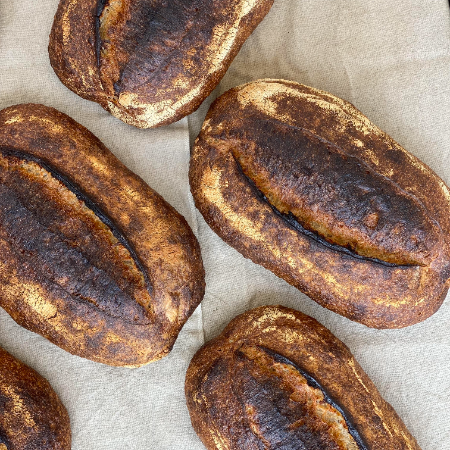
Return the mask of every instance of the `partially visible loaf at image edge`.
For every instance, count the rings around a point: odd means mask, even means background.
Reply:
[[[308,450],[315,449],[340,450],[420,450],[419,446],[391,405],[382,398],[376,387],[355,359],[348,348],[327,329],[314,319],[298,311],[280,306],[262,306],[240,315],[231,321],[219,336],[205,344],[194,356],[187,370],[185,388],[187,404],[194,429],[208,450],[250,450],[259,449]]]
[[[10,355],[4,349],[0,348],[0,450],[71,450],[71,433],[69,416],[64,406],[48,382],[36,372]]]
[[[129,124],[142,128],[151,128],[172,123],[195,111],[217,85],[245,41],[271,8],[274,0],[170,0],[128,0],[114,1],[82,0],[60,0],[50,37],[49,52],[51,65],[63,84],[83,98],[96,102],[116,117]]]

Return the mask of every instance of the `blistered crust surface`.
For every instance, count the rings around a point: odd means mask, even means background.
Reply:
[[[128,123],[143,128],[153,127],[171,123],[194,111],[216,86],[244,42],[268,12],[274,0],[173,0],[169,2],[160,0],[61,0],[55,18],[50,38],[49,52],[51,64],[59,78],[67,87],[83,97],[98,102],[115,116]]]
[[[64,406],[48,382],[36,372],[14,358],[0,347],[0,450],[71,450],[71,436],[69,416]]]
[[[118,160],[87,130],[65,115],[45,106],[28,104],[8,108],[0,112],[0,246],[2,257],[0,268],[0,305],[21,325],[46,337],[54,343],[74,354],[111,365],[138,366],[163,357],[170,351],[181,328],[204,296],[204,272],[198,243],[184,218]]]
[[[296,83],[280,80],[260,80],[228,91],[212,105],[193,150],[190,171],[191,189],[197,206],[210,226],[227,242],[256,263],[261,264],[304,292],[323,306],[356,321],[378,328],[404,327],[426,319],[439,308],[448,289],[449,265],[450,196],[447,186],[427,167],[380,130],[350,104],[329,94]]]
[[[346,346],[315,320],[297,311],[282,307],[268,306],[255,309],[235,318],[225,329],[222,334],[202,347],[193,358],[187,372],[185,388],[187,403],[194,429],[209,450],[285,449],[292,450],[318,448],[352,450],[420,450],[419,446],[390,405],[384,401],[374,385],[355,360]]]

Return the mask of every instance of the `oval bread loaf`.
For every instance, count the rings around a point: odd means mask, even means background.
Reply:
[[[50,38],[49,52],[51,65],[62,82],[70,89],[82,97],[96,102],[124,122],[143,128],[156,127],[174,122],[195,111],[218,83],[245,41],[271,8],[272,0],[61,0],[55,18]]]
[[[292,82],[279,80],[260,80],[230,90],[213,103],[194,146],[190,170],[191,189],[198,209],[215,232],[244,255],[283,278],[326,308],[371,327],[384,328],[404,327],[426,319],[439,308],[449,288],[450,262],[450,193],[443,181],[425,165],[380,130],[350,104],[327,93]]]
[[[329,331],[315,320],[297,311],[282,307],[268,306],[254,309],[235,318],[216,339],[209,342],[198,351],[191,362],[186,375],[186,397],[193,427],[208,450],[236,450],[271,449],[296,450],[318,449],[337,450],[421,450],[392,407],[382,398],[374,385],[353,357],[348,348]]]
[[[0,348],[0,450],[71,450],[71,433],[68,413],[49,383],[36,372],[7,353],[4,349]]]
[[[57,345],[74,354],[110,365],[139,366],[163,357],[170,351],[181,328],[202,299],[204,292],[204,272],[198,243],[184,218],[141,179],[130,171],[89,131],[64,114],[42,105],[25,104],[7,108],[0,113],[0,305],[21,325],[44,336]]]

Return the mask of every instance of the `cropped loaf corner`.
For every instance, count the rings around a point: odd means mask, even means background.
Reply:
[[[66,409],[48,382],[36,372],[10,355],[4,349],[0,348],[0,450],[71,450],[71,433],[69,416]]]
[[[185,388],[187,403],[193,427],[208,450],[244,450],[263,449],[303,450],[311,449],[344,450],[420,450],[418,444],[394,410],[383,398],[346,346],[327,329],[310,317],[295,310],[277,306],[263,306],[236,317],[217,338],[204,345],[193,358],[187,371]]]
[[[63,84],[82,97],[96,102],[112,114],[128,124],[143,128],[155,127],[172,123],[195,111],[216,86],[243,44],[271,8],[273,0],[97,0],[60,0],[50,37],[49,52],[51,65]]]

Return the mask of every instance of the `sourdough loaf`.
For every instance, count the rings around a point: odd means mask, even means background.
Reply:
[[[29,367],[17,360],[0,347],[0,450],[71,450],[71,433],[68,413],[49,383],[41,376]]]
[[[143,128],[156,127],[174,122],[196,110],[218,83],[245,41],[271,8],[272,0],[61,0],[55,18],[50,38],[49,51],[51,65],[62,82],[70,89],[82,97],[97,102],[116,117],[132,125]]]
[[[124,366],[139,366],[163,357],[170,351],[181,328],[202,299],[204,292],[204,272],[198,242],[184,218],[141,179],[125,167],[92,133],[64,114],[42,105],[25,104],[8,108],[0,112],[0,305],[21,325],[44,336],[57,345],[74,354],[106,364]]]
[[[328,330],[312,318],[292,309],[274,306],[265,306],[250,311],[235,318],[217,338],[207,343],[196,353],[187,371],[185,388],[188,407],[193,427],[208,450],[241,450],[266,449],[301,450],[319,449],[338,450],[421,450],[392,407],[386,402],[345,345]]]
[[[224,240],[248,258],[272,271],[328,309],[371,327],[384,328],[404,327],[424,320],[439,308],[448,290],[450,270],[450,192],[444,182],[429,168],[374,125],[352,105],[328,93],[292,82],[268,79],[256,81],[231,89],[213,103],[194,146],[190,170],[191,189],[197,207],[213,230]]]

